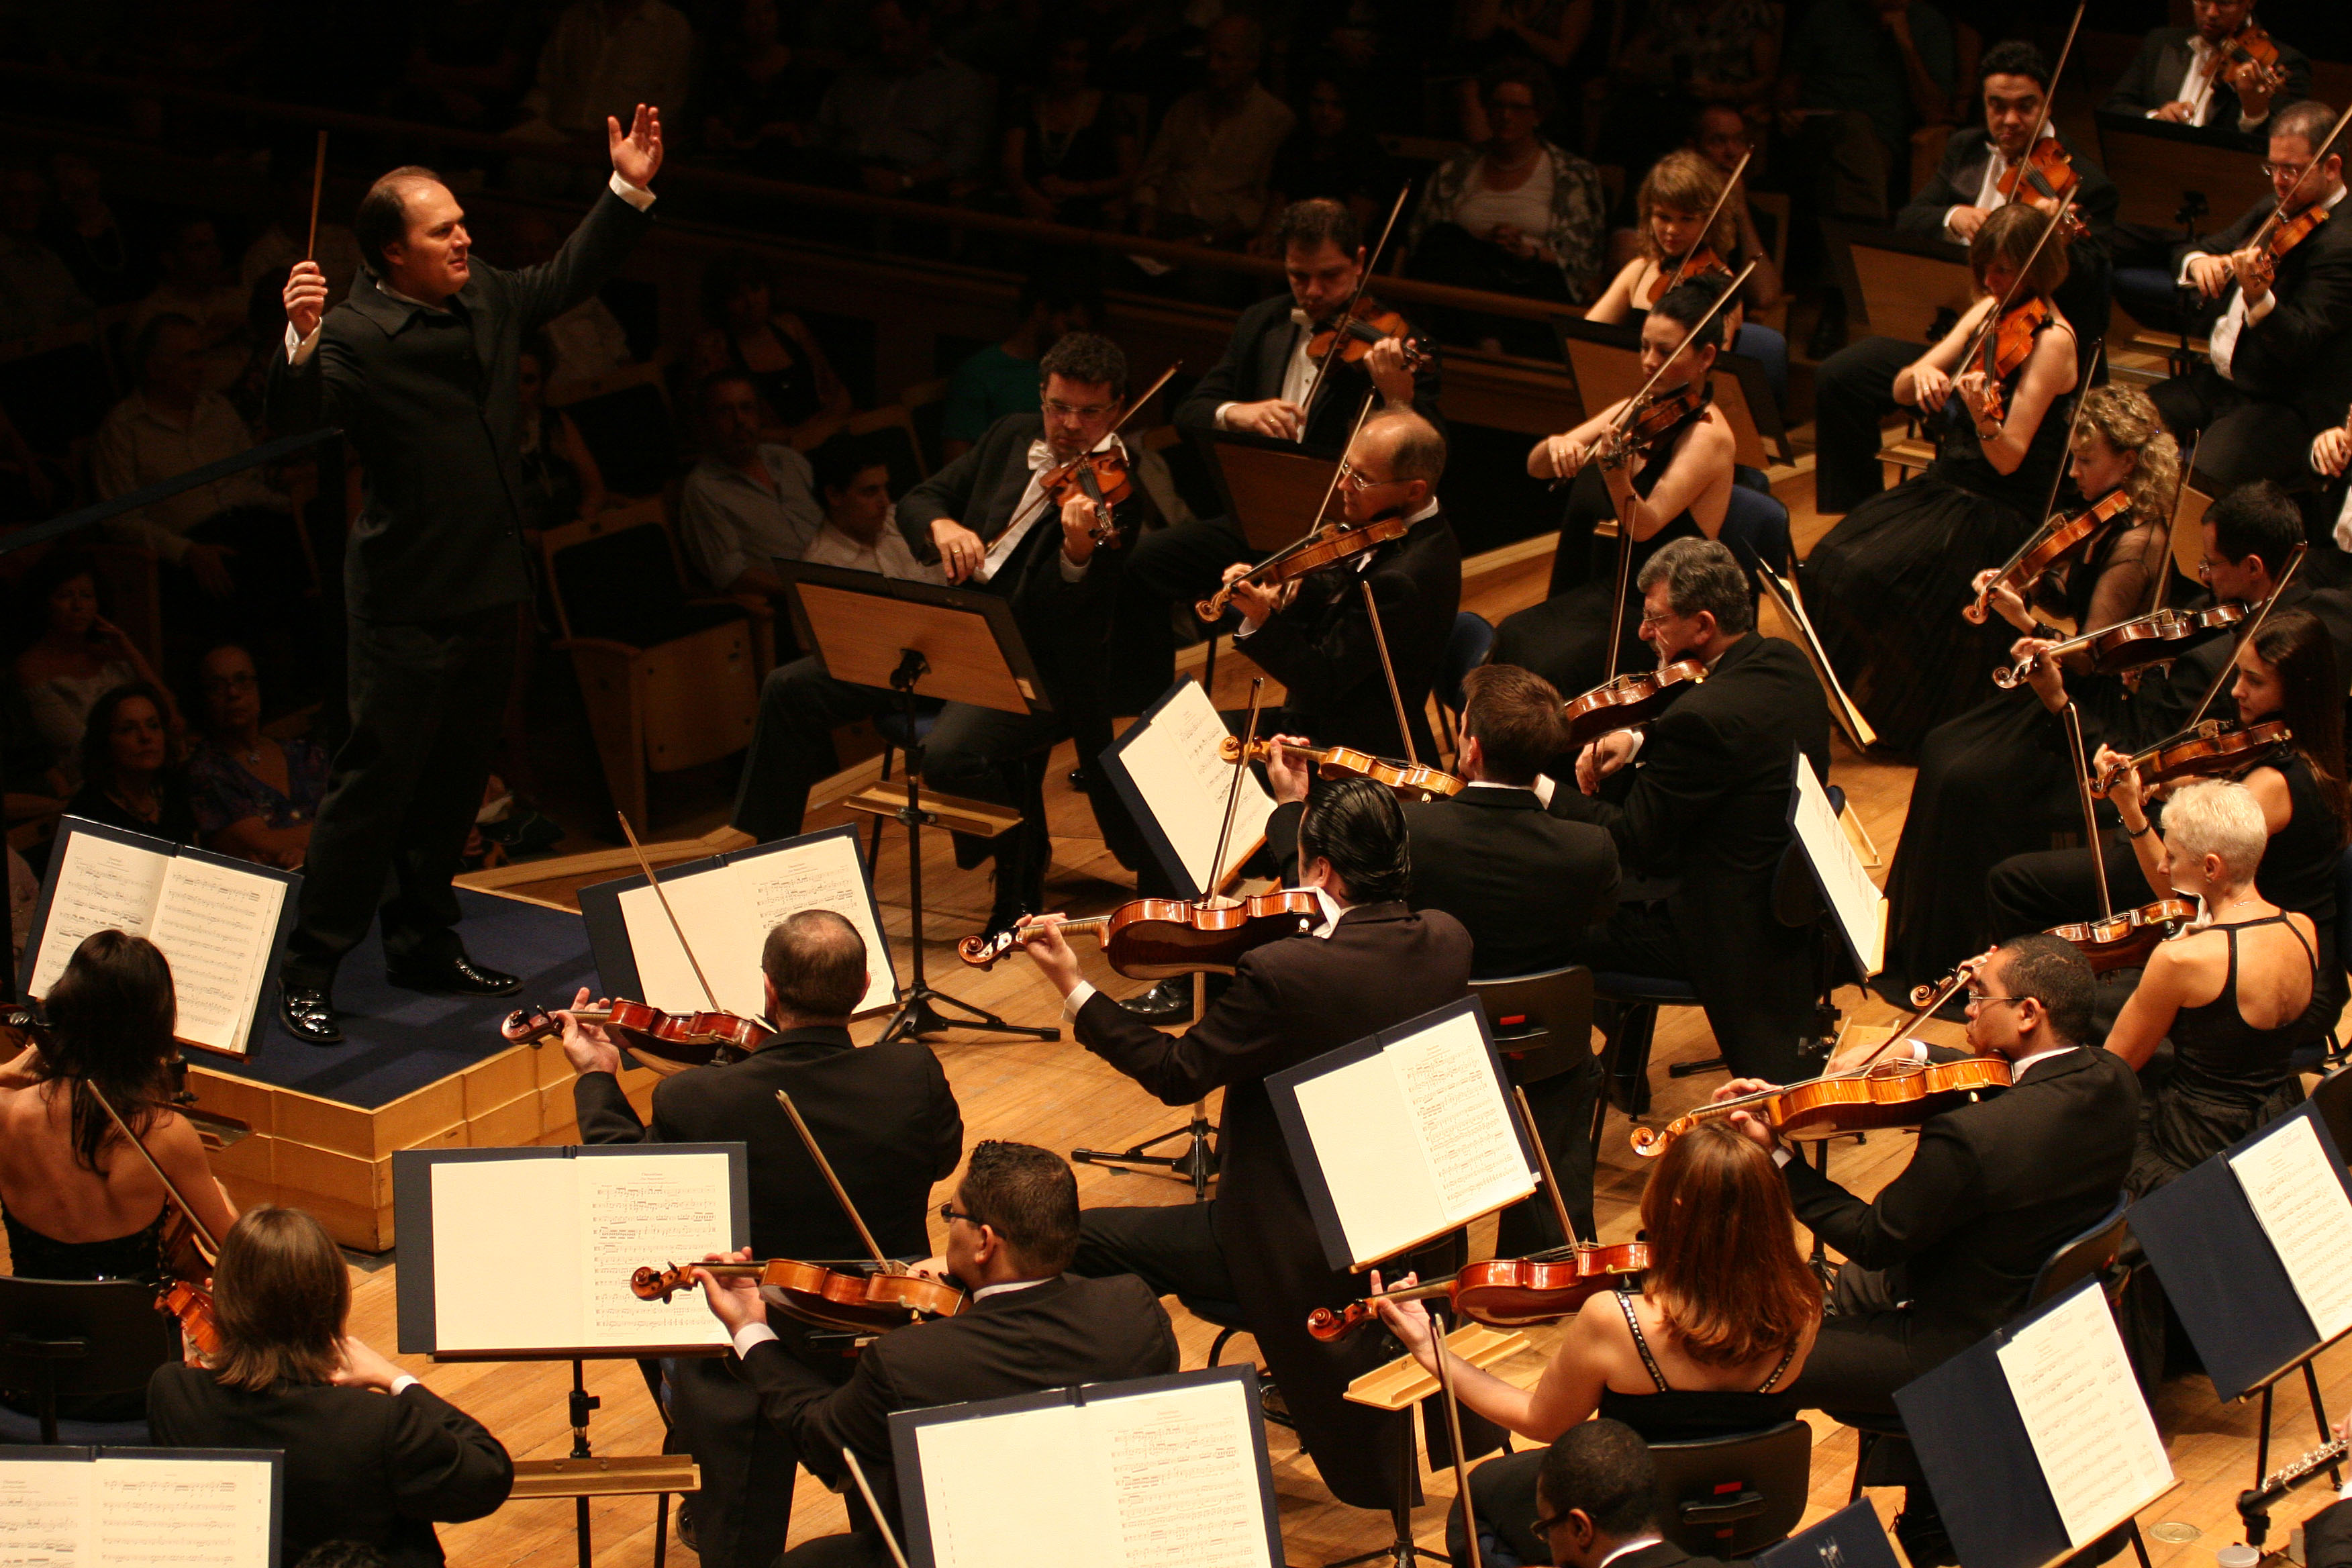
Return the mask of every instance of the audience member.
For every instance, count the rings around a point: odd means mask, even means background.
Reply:
[[[329,759],[324,750],[306,736],[277,740],[263,735],[261,688],[251,654],[236,644],[220,644],[202,657],[196,668],[203,736],[193,747],[185,768],[191,807],[205,848],[289,870],[302,865],[313,821],[329,779]]]
[[[512,0],[439,0],[418,8],[410,20],[409,47],[395,100],[404,117],[477,131],[496,131],[509,123],[522,89],[523,75],[531,53],[532,31],[525,8]]]
[[[600,468],[573,420],[565,411],[546,405],[547,363],[552,355],[541,338],[518,355],[517,385],[520,416],[517,423],[517,444],[522,486],[520,499],[525,533],[530,536],[595,514],[604,509],[606,493]]]
[[[785,433],[795,446],[808,447],[827,437],[851,409],[850,395],[835,376],[820,346],[798,316],[773,307],[771,273],[758,258],[740,253],[716,259],[704,272],[701,306],[709,325],[694,341],[690,363],[693,374],[701,380],[724,370],[746,375],[761,398],[762,426]]]
[[[1725,210],[1736,225],[1737,235],[1731,253],[1723,258],[1736,269],[1755,262],[1756,269],[1743,293],[1747,303],[1753,310],[1768,310],[1784,296],[1783,280],[1773,253],[1773,237],[1761,226],[1750,197],[1753,184],[1744,176]],[[1708,105],[1695,115],[1685,145],[1727,178],[1755,147],[1745,119],[1737,111],[1724,105]],[[1621,262],[1631,255],[1612,257],[1612,262]]]
[[[688,100],[695,38],[687,16],[663,0],[574,0],[562,14],[538,56],[535,83],[523,100],[524,134],[539,138],[602,138],[608,115],[627,116],[633,105],[683,106]]]
[[[1066,29],[1055,36],[1046,49],[1043,77],[1023,87],[1014,98],[1003,134],[1001,162],[1004,184],[1023,215],[1034,220],[1091,227],[1117,224],[1124,217],[1126,192],[1138,174],[1140,140],[1126,109],[1092,79],[1092,43],[1085,31]]]
[[[129,683],[160,684],[145,658],[121,629],[100,614],[95,565],[88,555],[52,550],[27,574],[18,591],[17,627],[40,629],[15,659],[14,675],[25,696],[37,733],[58,757],[61,781],[69,790],[81,784],[80,747],[92,707],[102,694]]]
[[[1134,185],[1138,232],[1162,238],[1234,242],[1257,233],[1268,209],[1268,184],[1276,153],[1296,121],[1295,113],[1257,79],[1265,43],[1261,25],[1244,16],[1228,15],[1210,27],[1206,36],[1206,78],[1203,85],[1171,104]]]
[[[204,215],[184,215],[166,226],[159,258],[160,282],[132,308],[126,328],[136,335],[159,316],[172,314],[186,318],[198,331],[197,351],[203,357],[203,386],[215,392],[226,390],[244,369],[251,347],[247,289],[232,280],[215,220]]]
[[[1298,122],[1278,150],[1270,180],[1266,212],[1250,248],[1256,254],[1274,256],[1280,252],[1275,233],[1281,212],[1296,202],[1321,197],[1345,203],[1360,228],[1374,231],[1398,193],[1402,172],[1376,136],[1361,123],[1338,75],[1323,74],[1312,80],[1304,98]]]
[[[1102,311],[1101,289],[1090,257],[1056,257],[1041,263],[1024,279],[1016,300],[1022,321],[1008,338],[977,352],[956,368],[949,382],[940,430],[942,459],[951,460],[968,451],[991,425],[1007,414],[1025,412],[1036,398],[1037,361],[1065,332],[1097,330]]]
[[[975,189],[983,169],[991,124],[987,84],[978,72],[940,52],[931,36],[929,0],[874,0],[866,14],[872,47],[841,71],[820,104],[811,139],[830,160],[819,172],[873,194],[922,198],[960,197]]]
[[[782,37],[776,0],[740,0],[729,45],[718,50],[701,90],[703,147],[707,161],[742,163],[762,174],[782,173],[803,137],[809,100],[816,96],[813,74]]]
[[[1817,0],[1799,20],[1785,54],[1776,102],[1789,155],[1786,163],[1792,197],[1808,216],[1884,224],[1890,216],[1895,186],[1907,181],[1912,132],[1954,117],[1958,82],[1958,48],[1951,23],[1929,0]]]
[[[894,579],[941,583],[946,580],[937,564],[919,562],[898,530],[894,525],[888,467],[885,455],[869,442],[845,436],[833,438],[810,454],[815,486],[824,506],[824,521],[801,558],[813,563],[874,573]]]
[[[57,201],[42,230],[42,241],[59,257],[83,292],[100,307],[121,304],[142,296],[153,284],[152,259],[146,244],[124,225],[104,191],[104,177],[97,164],[79,153],[60,152],[51,156],[49,167]]]
[[[1780,42],[1780,8],[1765,0],[1652,0],[1616,57],[1597,153],[1605,161],[1631,167],[1644,166],[1677,143],[1693,113],[1704,104],[1720,104],[1763,118],[1766,101],[1775,90]]]
[[[221,1349],[197,1365],[166,1364],[152,1374],[147,1394],[154,1440],[164,1447],[278,1449],[285,1455],[278,1501],[281,1555],[293,1562],[327,1541],[363,1543],[398,1568],[437,1568],[445,1560],[432,1523],[484,1518],[505,1502],[514,1484],[514,1467],[504,1447],[487,1429],[360,1340],[349,1336],[350,1268],[319,1221],[301,1210],[264,1206],[241,1216],[225,1234],[212,1287]]]
[[[1455,30],[1473,63],[1482,67],[1505,58],[1531,58],[1545,67],[1551,77],[1556,102],[1577,105],[1604,47],[1607,35],[1594,36],[1595,0],[1464,0],[1454,9]],[[1473,142],[1489,141],[1495,131],[1475,78],[1463,83],[1458,112],[1464,139]]]
[[[762,439],[760,402],[751,378],[740,371],[720,371],[705,380],[698,394],[706,454],[685,479],[679,503],[679,522],[687,554],[707,584],[721,592],[774,594],[783,586],[772,563],[777,558],[801,559],[824,521],[813,490],[814,475],[809,459],[792,447]]]
[[[627,331],[600,295],[592,295],[542,325],[538,334],[546,352],[541,356],[545,383],[550,386],[592,379],[637,363]],[[542,210],[522,209],[508,214],[504,226],[505,244],[519,266],[537,266],[554,258],[567,235]]]
[[[64,260],[41,237],[48,186],[38,171],[28,163],[0,169],[0,340],[33,336],[89,318],[95,307]]]
[[[173,763],[169,706],[160,688],[135,681],[103,693],[91,707],[80,750],[82,784],[68,806],[68,813],[107,826],[182,845],[194,846],[197,828],[185,777]]]

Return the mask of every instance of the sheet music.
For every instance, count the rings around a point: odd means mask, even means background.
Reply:
[[[1194,887],[1205,892],[1223,880],[1210,875],[1236,768],[1221,758],[1220,748],[1230,735],[1210,698],[1197,682],[1188,681],[1159,711],[1125,739],[1118,754],[1146,807],[1178,854]],[[1252,771],[1244,769],[1223,871],[1229,874],[1253,853],[1265,838],[1265,825],[1276,804]]]
[[[1531,1194],[1536,1184],[1476,1022],[1470,1014],[1462,1013],[1387,1047],[1383,1054],[1394,1069],[1401,1092],[1414,1119],[1417,1138],[1426,1155],[1446,1220],[1465,1222]]]
[[[101,1458],[89,1467],[97,1473],[94,1568],[258,1568],[268,1562],[272,1472],[268,1463],[224,1459],[121,1458]]]
[[[84,1550],[91,1532],[94,1479],[92,1465],[71,1460],[0,1458],[0,1568],[79,1568],[92,1561]]]
[[[2172,1469],[2129,1364],[2105,1300],[2096,1287],[2080,1289],[1998,1349],[1999,1360],[2071,1544],[2080,1548],[2162,1495],[2173,1484]]]
[[[170,962],[178,1009],[175,1033],[184,1040],[241,1054],[247,1048],[249,1029],[268,972],[287,886],[275,879],[188,857],[171,859],[154,913],[150,936]]]
[[[853,837],[836,835],[810,843],[786,846],[744,856],[730,862],[728,869],[740,879],[751,906],[753,926],[762,945],[767,932],[790,916],[813,908],[833,910],[849,921],[866,944],[869,983],[856,1011],[861,1014],[890,1007],[897,998],[896,980],[889,945],[876,923],[869,886]]]
[[[1073,1486],[1073,1479],[1096,1471],[1078,1406],[1056,1405],[1042,1409],[924,1425],[916,1431],[934,1568],[1030,1568],[1038,1563],[1076,1563],[1100,1559],[1109,1523],[1101,1488]]]
[[[1801,756],[1794,766],[1796,802],[1792,828],[1819,879],[1852,951],[1862,962],[1867,975],[1876,975],[1884,967],[1886,922],[1883,912],[1885,900],[1853,848],[1824,789],[1809,763]]]
[[[1099,1457],[1111,1505],[1112,1550],[1092,1554],[1096,1559],[1141,1568],[1268,1568],[1268,1532],[1255,1462],[1255,1419],[1240,1384],[1221,1384],[1091,1402],[1085,1407],[1090,1452]]]
[[[759,958],[766,927],[758,926],[741,879],[730,866],[696,874],[662,878],[660,895],[648,886],[626,890],[618,897],[644,994],[639,1000],[667,1012],[698,1012],[716,1008],[756,1020],[765,1014]],[[665,895],[711,989],[708,996],[661,903]]]
[[[1449,1227],[1448,1214],[1426,1160],[1399,1157],[1399,1152],[1418,1150],[1422,1136],[1413,1111],[1402,1096],[1395,1069],[1381,1053],[1300,1082],[1294,1092],[1354,1265],[1368,1265]]]
[[[575,1160],[520,1159],[438,1163],[431,1170],[432,1232],[436,1350],[491,1351],[582,1345],[581,1247]]]
[[[56,881],[41,946],[28,990],[35,998],[44,997],[84,939],[99,931],[114,928],[131,935],[146,936],[173,857],[84,832],[69,833]]]
[[[696,1291],[677,1293],[668,1303],[638,1300],[628,1289],[628,1279],[636,1268],[687,1264],[730,1248],[729,1159],[721,1152],[611,1157],[565,1162],[575,1169],[585,1242],[581,1297],[584,1304],[585,1333],[579,1344],[630,1346],[728,1342],[725,1331]]]
[[[2352,1205],[2308,1117],[2290,1117],[2228,1162],[2323,1343],[2352,1328]]]

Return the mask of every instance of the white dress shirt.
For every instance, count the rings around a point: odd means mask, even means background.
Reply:
[[[1304,409],[1306,397],[1319,367],[1307,352],[1317,325],[1306,310],[1294,306],[1289,315],[1296,333],[1292,351],[1286,363],[1277,397]],[[1239,404],[1232,400],[1218,405],[1213,420],[1219,428],[1232,428],[1227,414]]]
[[[2220,72],[2212,63],[2215,47],[2200,33],[2189,40],[2189,62],[2172,100],[2189,103],[2191,110],[2189,124],[2201,127],[2210,123],[2213,110],[2214,89]],[[2236,122],[2240,132],[2251,134],[2263,124],[2266,118],[2245,115],[2242,108]],[[2155,120],[2160,110],[2149,110],[2145,117]]]
[[[2277,305],[2277,288],[2267,289],[2262,300],[2249,307],[2242,290],[2232,282],[2230,305],[2209,336],[2210,356],[2214,369],[2227,381],[2233,381],[2231,367],[2236,344],[2245,326],[2263,321]],[[2189,282],[2189,264],[2197,256],[2215,253],[2198,251],[2185,257],[2176,280],[2184,285]],[[2331,211],[2344,197],[2345,190],[2341,187],[2319,205]]]
[[[2011,166],[1996,143],[1991,148],[1990,160],[1972,205],[1974,208],[1989,214],[2008,204],[2000,192],[2000,184]],[[1952,229],[1952,218],[1961,208],[1956,206],[1948,209],[1944,222],[1946,237],[1965,244]],[[2043,140],[2056,135],[2054,126],[2046,123],[2041,132]]]

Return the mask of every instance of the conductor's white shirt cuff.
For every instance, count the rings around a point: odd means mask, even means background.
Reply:
[[[1089,982],[1081,981],[1066,996],[1064,1004],[1063,1014],[1066,1020],[1074,1019],[1088,1000],[1097,994],[1097,988]]]
[[[608,187],[612,193],[640,211],[648,210],[656,199],[655,195],[647,189],[631,184],[615,172],[610,177]]]
[[[285,336],[285,346],[289,363],[294,365],[304,364],[315,351],[323,325],[323,317],[320,325],[313,328],[308,336],[298,338],[291,322],[287,325]]]
[[[761,1343],[775,1340],[779,1337],[765,1321],[755,1321],[747,1324],[738,1331],[733,1339],[733,1349],[739,1359],[748,1354],[749,1350]]]

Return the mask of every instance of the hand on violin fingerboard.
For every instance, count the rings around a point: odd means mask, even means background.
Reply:
[[[2242,296],[2251,308],[2268,294],[2275,275],[2274,264],[2267,254],[2256,248],[2250,247],[2231,254],[2229,262]]]
[[[577,991],[571,1008],[554,1014],[562,1025],[562,1046],[568,1062],[577,1073],[601,1071],[617,1075],[622,1069],[622,1061],[618,1047],[603,1026],[581,1021],[572,1010],[602,1006],[602,1002],[592,1002],[590,992],[583,986]]]
[[[2231,257],[2200,252],[2189,258],[2187,265],[2189,280],[2209,300],[2220,298],[2234,279],[2235,273]]]
[[[1780,1146],[1779,1136],[1768,1120],[1743,1110],[1730,1112],[1728,1120],[1732,1125],[1769,1151],[1778,1150]],[[1772,1091],[1778,1086],[1761,1079],[1737,1079],[1717,1089],[1711,1098],[1715,1102]]]
[[[1099,507],[1089,498],[1082,494],[1073,496],[1063,505],[1060,519],[1063,536],[1062,553],[1074,564],[1083,566],[1088,563],[1097,547],[1095,530],[1099,517],[1108,517],[1108,509]]]
[[[1253,582],[1239,581],[1248,569],[1244,567],[1237,571],[1229,570],[1228,580],[1233,585],[1233,603],[1244,617],[1245,630],[1254,631],[1268,619],[1283,611],[1294,601],[1298,587],[1296,579],[1268,590]]]
[[[723,1279],[698,1268],[692,1272],[714,1317],[726,1328],[730,1339],[749,1324],[766,1322],[766,1307],[759,1294],[759,1282],[751,1277],[732,1276]],[[706,1254],[703,1263],[744,1263],[751,1261],[751,1251],[748,1247],[733,1252]]]
[[[1058,912],[1028,917],[1018,930],[1018,940],[1043,974],[1066,998],[1084,980],[1076,956],[1059,927],[1066,916]]]
[[[1311,764],[1297,757],[1290,749],[1308,745],[1308,742],[1297,736],[1282,735],[1272,738],[1265,762],[1270,790],[1276,804],[1306,801],[1310,791],[1312,775]]]
[[[1369,349],[1364,361],[1365,367],[1388,407],[1410,407],[1414,391],[1413,376],[1406,359],[1404,342],[1399,338],[1384,338]]]
[[[1376,1300],[1374,1305],[1382,1323],[1413,1358],[1428,1370],[1435,1371],[1435,1336],[1433,1321],[1424,1304],[1417,1300],[1400,1301]],[[1370,1296],[1377,1299],[1387,1289],[1406,1289],[1419,1283],[1417,1274],[1411,1272],[1384,1285],[1381,1272],[1373,1270],[1369,1280]]]
[[[2310,466],[2316,473],[2332,478],[2342,476],[2352,463],[2352,426],[2338,426],[2321,432],[2314,440],[2309,456]]]

